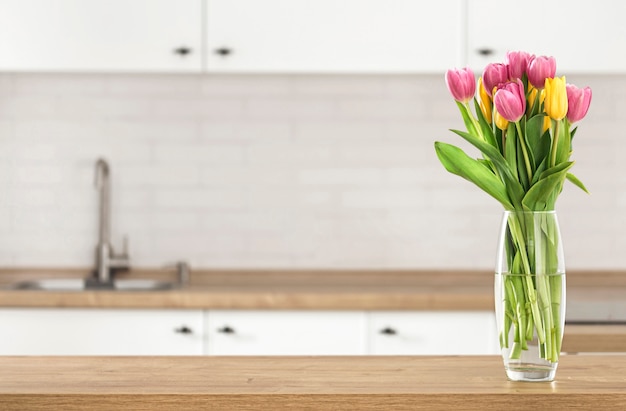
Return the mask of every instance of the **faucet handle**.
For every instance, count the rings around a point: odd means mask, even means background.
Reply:
[[[109,244],[109,250],[108,267],[117,271],[127,270],[130,269],[130,258],[128,252],[128,240],[127,236],[123,236],[123,248],[121,253],[117,254]]]
[[[184,261],[180,261],[176,263],[179,284],[182,286],[187,285],[189,282],[191,269],[188,263]]]
[[[190,275],[191,269],[189,264],[185,261],[181,260],[176,262],[165,264],[163,268],[170,269],[175,269],[177,276],[178,282],[180,286],[184,286],[188,284],[190,279]]]

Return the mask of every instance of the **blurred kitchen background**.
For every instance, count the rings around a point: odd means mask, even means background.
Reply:
[[[446,172],[437,160],[432,144],[438,139],[468,147],[448,129],[463,127],[459,112],[444,83],[444,69],[470,64],[478,77],[486,63],[501,61],[505,50],[496,46],[494,55],[475,57],[481,36],[466,36],[465,16],[479,15],[499,2],[457,0],[441,2],[402,2],[408,9],[422,12],[406,17],[420,32],[394,34],[383,24],[357,42],[372,65],[363,70],[335,68],[314,57],[332,41],[293,66],[278,57],[275,68],[244,61],[243,66],[218,66],[224,61],[246,53],[216,33],[200,46],[205,52],[197,68],[172,69],[151,61],[146,68],[87,67],[39,69],[26,59],[22,70],[5,64],[0,73],[0,266],[92,267],[97,236],[97,192],[94,186],[95,161],[102,156],[110,162],[112,179],[112,243],[119,248],[127,235],[133,267],[154,267],[183,258],[194,267],[347,268],[430,268],[493,269],[502,207],[472,184]],[[557,75],[567,75],[568,82],[594,89],[591,108],[574,140],[574,173],[589,187],[590,196],[568,183],[557,205],[569,268],[626,268],[626,150],[623,121],[626,110],[626,63],[607,51],[609,44],[597,39],[593,45],[542,44],[557,59]],[[219,31],[239,12],[241,26],[254,30],[252,16],[266,19],[256,1],[174,2],[135,2],[154,15],[171,16],[174,8],[211,14],[211,3],[226,15],[203,19],[204,34],[214,18]],[[416,47],[431,47],[413,66],[376,66],[384,57],[384,44],[395,35],[422,35]],[[605,55],[608,63],[578,70],[569,61],[591,62],[596,55]],[[164,47],[168,58],[181,58],[170,51],[188,44],[174,36]],[[32,14],[37,24],[46,24],[55,6]],[[611,6],[599,14],[610,20],[612,11],[625,10],[621,1],[606,1]],[[130,2],[99,2],[126,11],[132,17]],[[50,47],[44,30],[37,40],[43,56]],[[589,9],[582,1],[564,2],[584,15]],[[257,40],[266,49],[280,50],[271,37]],[[6,22],[0,19],[1,47],[8,44]],[[375,9],[375,2],[350,1],[347,6]],[[166,36],[155,21],[140,27]],[[116,16],[115,29],[124,31],[127,18]],[[324,24],[305,27],[323,38]],[[596,21],[596,28],[625,29]],[[272,22],[259,25],[262,31],[276,26]],[[100,52],[93,50],[82,55],[86,60]],[[86,42],[86,38],[65,39],[74,43]],[[383,36],[378,45],[368,37]],[[544,54],[543,50],[527,48],[530,53]],[[134,45],[128,37],[119,44]],[[388,2],[379,6],[392,11]]]

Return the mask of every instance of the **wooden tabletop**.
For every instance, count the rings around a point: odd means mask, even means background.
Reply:
[[[508,381],[505,376],[501,358],[496,356],[438,357],[421,356],[399,357],[77,357],[0,357],[0,410],[84,410],[126,409],[141,410],[281,410],[452,410],[585,409],[626,410],[626,355],[563,355],[560,361],[556,381],[549,383],[525,383]]]

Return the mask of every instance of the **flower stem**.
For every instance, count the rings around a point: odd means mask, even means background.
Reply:
[[[557,149],[560,130],[560,125],[561,121],[560,120],[556,120],[554,130],[552,142],[552,148],[550,166],[553,167],[556,165]]]
[[[528,350],[530,343],[536,335],[541,358],[554,363],[558,362],[561,346],[562,326],[561,309],[563,302],[561,298],[564,285],[564,278],[559,271],[559,233],[552,216],[530,213],[512,213],[508,217],[507,236],[508,271],[511,275],[504,282],[504,327],[500,345],[504,348],[509,347],[509,359],[520,359],[523,351]],[[514,331],[509,329],[511,325],[515,327]]]
[[[479,136],[482,141],[486,141],[486,140],[482,131],[482,129],[476,118],[472,115],[472,113],[469,102],[465,102],[464,106],[466,110],[467,116],[470,120],[474,128],[474,134]]]
[[[516,128],[520,142],[520,146],[521,146],[525,164],[528,178],[528,181],[532,181],[533,177],[532,169],[530,163],[529,156],[527,151],[526,142],[521,130],[520,121],[516,122],[515,123]]]

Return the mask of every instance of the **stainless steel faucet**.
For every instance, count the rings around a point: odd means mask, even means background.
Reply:
[[[98,243],[96,247],[96,265],[95,282],[104,286],[111,285],[114,270],[121,270],[129,268],[130,262],[128,254],[128,246],[126,237],[124,240],[123,253],[116,255],[110,241],[110,224],[111,220],[110,199],[110,171],[108,163],[104,159],[99,158],[96,163],[95,184],[99,191],[99,232]]]

